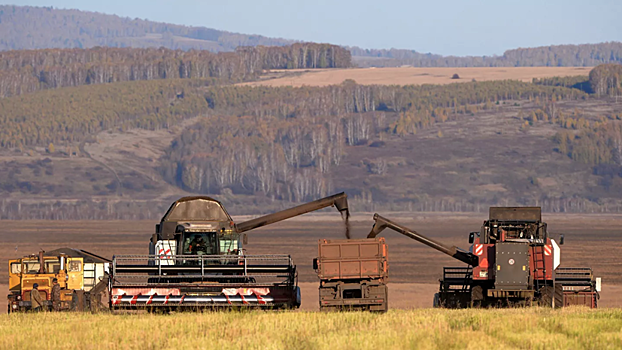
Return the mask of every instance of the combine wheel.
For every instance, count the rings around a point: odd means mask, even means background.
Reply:
[[[540,289],[540,296],[538,300],[538,304],[539,306],[548,307],[552,307],[553,305],[553,300],[555,292],[554,288],[551,286],[545,286]]]
[[[471,307],[481,307],[484,299],[484,295],[482,286],[477,286],[473,287],[471,291]]]
[[[433,299],[433,308],[440,308],[442,307],[440,299],[440,293],[435,293]]]
[[[556,283],[554,287],[554,308],[560,308],[564,306],[564,302],[563,287],[561,284]]]

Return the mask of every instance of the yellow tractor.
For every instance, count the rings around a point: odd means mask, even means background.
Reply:
[[[30,255],[19,259],[9,260],[9,281],[8,312],[23,312],[31,309],[30,295],[33,285],[37,282],[39,292],[44,302],[46,309],[50,310],[52,306],[52,297],[51,292],[53,285],[53,279],[56,278],[61,288],[61,309],[81,311],[88,309],[95,309],[103,307],[107,307],[100,302],[102,294],[108,290],[108,277],[107,272],[110,261],[94,254],[81,250],[69,248],[62,248],[47,252],[41,251],[37,254]]]

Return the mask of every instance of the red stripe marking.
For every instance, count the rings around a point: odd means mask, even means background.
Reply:
[[[184,294],[180,300],[180,302],[178,303],[182,304],[186,295]]]
[[[138,294],[133,296],[130,302],[130,304],[135,305],[136,303],[136,301],[137,299],[140,294],[140,293]]]
[[[225,294],[226,299],[228,303],[228,304],[232,304],[230,300],[229,299],[228,295]]]
[[[146,304],[148,305],[152,303],[152,298],[153,300],[154,295],[158,295],[156,294],[152,294]]]
[[[168,304],[168,299],[169,301],[170,293],[168,296],[167,294],[164,302],[164,304]]]
[[[240,294],[240,296],[242,300],[243,304],[248,304],[248,303],[245,299],[243,295]]]
[[[266,303],[261,297],[260,295],[256,294],[255,294],[258,300],[258,303],[262,305],[265,305]]]

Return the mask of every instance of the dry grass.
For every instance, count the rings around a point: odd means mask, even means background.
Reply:
[[[386,314],[352,313],[338,313],[328,314],[309,312],[300,313],[284,312],[235,312],[195,313],[164,315],[136,314],[132,315],[50,314],[38,314],[4,315],[0,317],[0,349],[46,348],[83,349],[324,349],[403,349],[407,348],[434,349],[609,349],[622,348],[622,311],[613,309],[598,310],[576,309],[556,310],[533,308],[529,309],[484,310],[447,310],[429,309],[405,311],[393,310]]]
[[[375,84],[385,85],[436,84],[445,84],[476,81],[507,80],[507,79],[531,82],[533,78],[540,78],[558,76],[571,76],[588,75],[592,67],[525,67],[447,68],[426,68],[400,67],[398,68],[367,68],[345,69],[327,69],[308,71],[296,71],[286,75],[281,71],[267,74],[264,80],[244,84],[254,86],[262,85],[271,86],[292,86],[299,87],[304,85],[315,86],[323,86],[343,83],[345,79],[354,79],[357,83],[366,85]],[[453,74],[458,74],[460,79],[451,79]]]

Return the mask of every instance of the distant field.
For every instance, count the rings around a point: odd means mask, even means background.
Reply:
[[[192,313],[165,315],[135,314],[126,315],[92,314],[29,314],[0,316],[0,349],[13,349],[39,348],[88,349],[357,349],[602,349],[622,348],[622,311],[613,309],[593,310],[575,308],[559,310],[532,308],[528,309],[454,310],[425,309],[411,310],[391,310],[387,314],[353,313],[283,312],[234,312]]]
[[[314,86],[323,86],[343,83],[345,79],[351,79],[360,84],[398,85],[443,84],[477,81],[506,80],[518,80],[530,82],[534,78],[540,78],[558,76],[569,76],[588,75],[592,67],[519,67],[431,68],[398,67],[400,68],[361,68],[345,69],[297,70],[287,72],[281,71],[273,71],[264,76],[264,80],[244,84],[254,86],[262,85],[273,86],[293,86],[297,87],[305,85]],[[461,79],[450,79],[454,74],[458,74]]]

